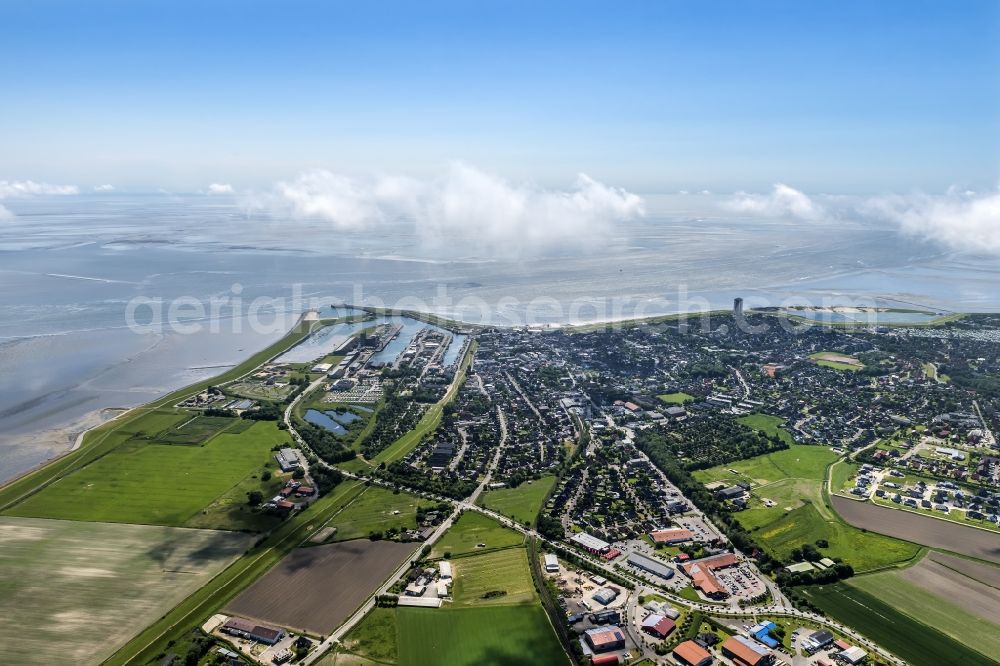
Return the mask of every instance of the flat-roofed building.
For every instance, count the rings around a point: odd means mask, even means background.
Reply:
[[[603,553],[609,550],[610,544],[586,532],[581,532],[570,536],[570,542],[594,554],[598,554]]]
[[[674,570],[665,563],[659,560],[642,555],[638,553],[631,553],[627,559],[627,564],[667,580],[671,579],[674,575]]]
[[[767,648],[743,636],[737,635],[731,637],[724,642],[721,647],[722,654],[739,666],[771,666],[776,660],[775,655]]]
[[[557,573],[560,569],[557,556],[553,553],[547,553],[544,557],[544,562],[545,570],[550,573]]]
[[[667,528],[663,529],[654,530],[649,533],[650,538],[657,544],[673,545],[694,540],[694,535],[692,531],[685,528]]]
[[[587,644],[593,652],[598,653],[608,652],[625,648],[625,636],[623,630],[617,626],[602,627],[589,629],[585,632],[584,637]]]

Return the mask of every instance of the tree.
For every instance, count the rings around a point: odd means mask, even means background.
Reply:
[[[305,470],[301,468],[298,468],[293,471],[292,477],[297,480],[303,479],[305,476]]]
[[[258,506],[262,503],[263,499],[263,493],[259,490],[255,490],[247,492],[248,502],[249,506]]]
[[[265,482],[270,480],[272,478],[272,474],[270,470],[264,470],[264,471],[261,476],[261,480]]]

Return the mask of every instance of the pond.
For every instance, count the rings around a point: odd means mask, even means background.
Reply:
[[[348,432],[346,426],[362,417],[353,412],[345,410],[329,410],[321,411],[313,409],[308,409],[305,414],[304,417],[307,422],[324,428],[338,435],[342,435]]]

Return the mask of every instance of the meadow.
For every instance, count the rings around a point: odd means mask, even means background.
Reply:
[[[519,547],[453,559],[455,581],[451,592],[454,606],[508,605],[530,603],[537,599],[525,548]],[[488,593],[503,591],[503,596],[484,598]]]
[[[447,553],[453,556],[469,553],[476,553],[522,545],[524,541],[523,535],[503,526],[491,518],[475,511],[467,511],[462,514],[451,528],[436,542],[430,555],[431,558],[441,558]],[[484,548],[476,547],[480,543],[485,544]]]
[[[857,358],[834,352],[816,352],[809,357],[819,366],[842,371],[859,371],[865,367]]]
[[[419,502],[418,498],[408,493],[402,492],[395,494],[391,491],[377,486],[369,486],[327,525],[338,529],[332,540],[339,541],[366,537],[372,532],[383,532],[391,528],[402,529],[416,529],[416,512]]]
[[[502,666],[529,663],[556,665],[569,663],[543,609],[538,604],[525,606],[493,606],[457,609],[451,608],[432,609],[396,608],[399,641],[398,648],[398,663],[402,666],[424,666],[430,663],[466,666],[489,664]]]
[[[515,488],[505,488],[489,491],[483,494],[479,504],[487,508],[512,518],[521,523],[534,524],[550,491],[555,484],[556,476],[546,476],[540,479],[525,482]]]
[[[682,392],[676,392],[672,393],[658,395],[657,398],[663,402],[672,405],[682,405],[694,401],[695,397],[689,394]]]
[[[741,479],[753,485],[750,507],[733,515],[773,557],[786,561],[793,549],[822,540],[828,541],[828,546],[819,550],[826,556],[843,559],[859,571],[866,571],[911,560],[921,552],[920,547],[907,542],[858,529],[848,524],[831,508],[823,488],[827,467],[839,457],[825,446],[792,445],[789,449],[694,472],[695,479],[705,483],[721,481],[731,484]],[[838,469],[843,473],[848,473],[851,467],[838,462],[834,469],[836,483]]]
[[[738,422],[756,431],[758,431],[768,436],[777,436],[780,440],[789,445],[794,445],[795,441],[791,434],[782,425],[785,420],[779,417],[762,413],[755,413],[737,418]]]
[[[264,464],[272,464],[271,446],[289,443],[289,434],[278,429],[275,422],[259,421],[241,433],[222,432],[201,446],[161,444],[132,438],[90,464],[52,483],[6,511],[10,515],[92,521],[182,526],[193,520],[201,526],[229,527],[225,524],[211,525],[211,521],[195,520],[202,511],[247,478],[262,471]],[[225,523],[225,514],[220,512],[220,523]]]
[[[398,643],[396,615],[395,609],[375,607],[350,631],[346,634],[336,652],[331,653],[318,662],[319,666],[338,666],[344,664],[356,664],[363,660],[368,660],[382,664],[396,664],[398,657],[397,647]]]
[[[851,626],[914,666],[937,666],[941,664],[989,664],[998,663],[986,655],[951,638],[934,627],[915,620],[876,596],[844,583],[800,588],[802,594],[834,619]]]
[[[0,660],[4,663],[52,663],[97,664],[220,572],[249,546],[253,537],[236,533],[151,526],[0,517],[0,611],[4,618],[5,639],[0,641]]]

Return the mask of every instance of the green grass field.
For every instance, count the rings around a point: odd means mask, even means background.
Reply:
[[[881,535],[862,531],[847,524],[829,507],[823,489],[827,466],[839,457],[828,448],[818,446],[794,445],[788,449],[695,472],[694,478],[705,483],[722,480],[730,484],[740,479],[753,483],[751,507],[733,515],[772,556],[785,560],[793,549],[825,539],[830,545],[820,551],[831,558],[842,558],[860,572],[909,561],[922,551],[919,546]],[[844,474],[850,474],[850,466],[838,462],[833,468],[834,482]],[[772,502],[774,506],[766,506],[764,499]]]
[[[359,659],[382,664],[396,664],[398,659],[398,643],[396,613],[395,609],[375,607],[349,632],[345,635],[340,646],[336,652],[329,654],[318,662],[319,666],[338,666],[342,664],[357,664]]]
[[[475,511],[466,511],[456,522],[435,544],[430,557],[435,558],[443,557],[446,552],[455,556],[467,553],[474,553],[522,545],[524,541],[523,535],[501,525],[491,518]],[[485,544],[485,548],[476,548],[479,543]]]
[[[794,438],[787,430],[780,426],[785,422],[783,418],[761,413],[755,413],[737,418],[738,422],[752,429],[763,433],[768,436],[776,436],[785,443],[791,445],[795,444]]]
[[[416,529],[416,511],[419,501],[417,497],[404,492],[396,494],[389,490],[376,486],[372,486],[367,488],[327,525],[338,529],[332,540],[337,541],[366,537],[372,532],[382,532],[394,527],[398,529]]]
[[[530,603],[537,599],[527,557],[527,551],[523,548],[510,548],[497,551],[453,559],[455,581],[451,592],[454,606],[506,605]],[[494,591],[504,591],[506,595],[485,599],[484,595]]]
[[[864,365],[858,360],[853,357],[835,352],[818,352],[809,356],[819,366],[842,371],[858,371],[864,368]],[[846,362],[838,360],[833,360],[841,357],[852,360],[850,362]]]
[[[197,517],[200,512],[271,461],[271,446],[290,441],[287,432],[279,430],[275,422],[260,421],[241,434],[221,433],[202,446],[182,446],[130,441],[85,467],[55,482],[6,511],[8,515],[93,521],[181,526]]]
[[[507,488],[489,491],[483,494],[479,503],[487,508],[512,518],[522,523],[534,524],[548,494],[556,482],[556,476],[547,476],[540,479],[523,483],[519,486],[511,489]]]
[[[986,654],[1000,655],[1000,625],[963,609],[948,599],[937,595],[901,577],[898,570],[853,577],[846,582],[849,587],[859,590],[889,605],[898,611],[938,630],[957,641],[973,647]]]
[[[396,609],[399,636],[398,659],[399,666],[424,666],[428,664],[445,664],[449,666],[518,665],[529,663],[555,666],[569,663],[543,609],[538,604],[525,606],[494,606],[460,609],[447,608],[435,609],[401,608]]]
[[[695,397],[689,394],[682,392],[675,392],[673,393],[657,395],[658,399],[665,403],[673,405],[682,405],[694,401]]]
[[[942,664],[996,664],[1000,662],[957,641],[933,627],[913,619],[879,597],[844,583],[839,583],[832,585],[800,588],[803,594],[813,603],[832,617],[856,629],[914,666],[938,666]]]
[[[0,640],[0,663],[96,664],[210,580],[249,546],[253,536],[235,533],[150,526],[0,517],[0,613],[4,618],[5,639]]]
[[[193,415],[188,419],[161,432],[152,439],[159,443],[191,445],[202,444],[215,435],[244,422],[239,419],[228,417]]]

